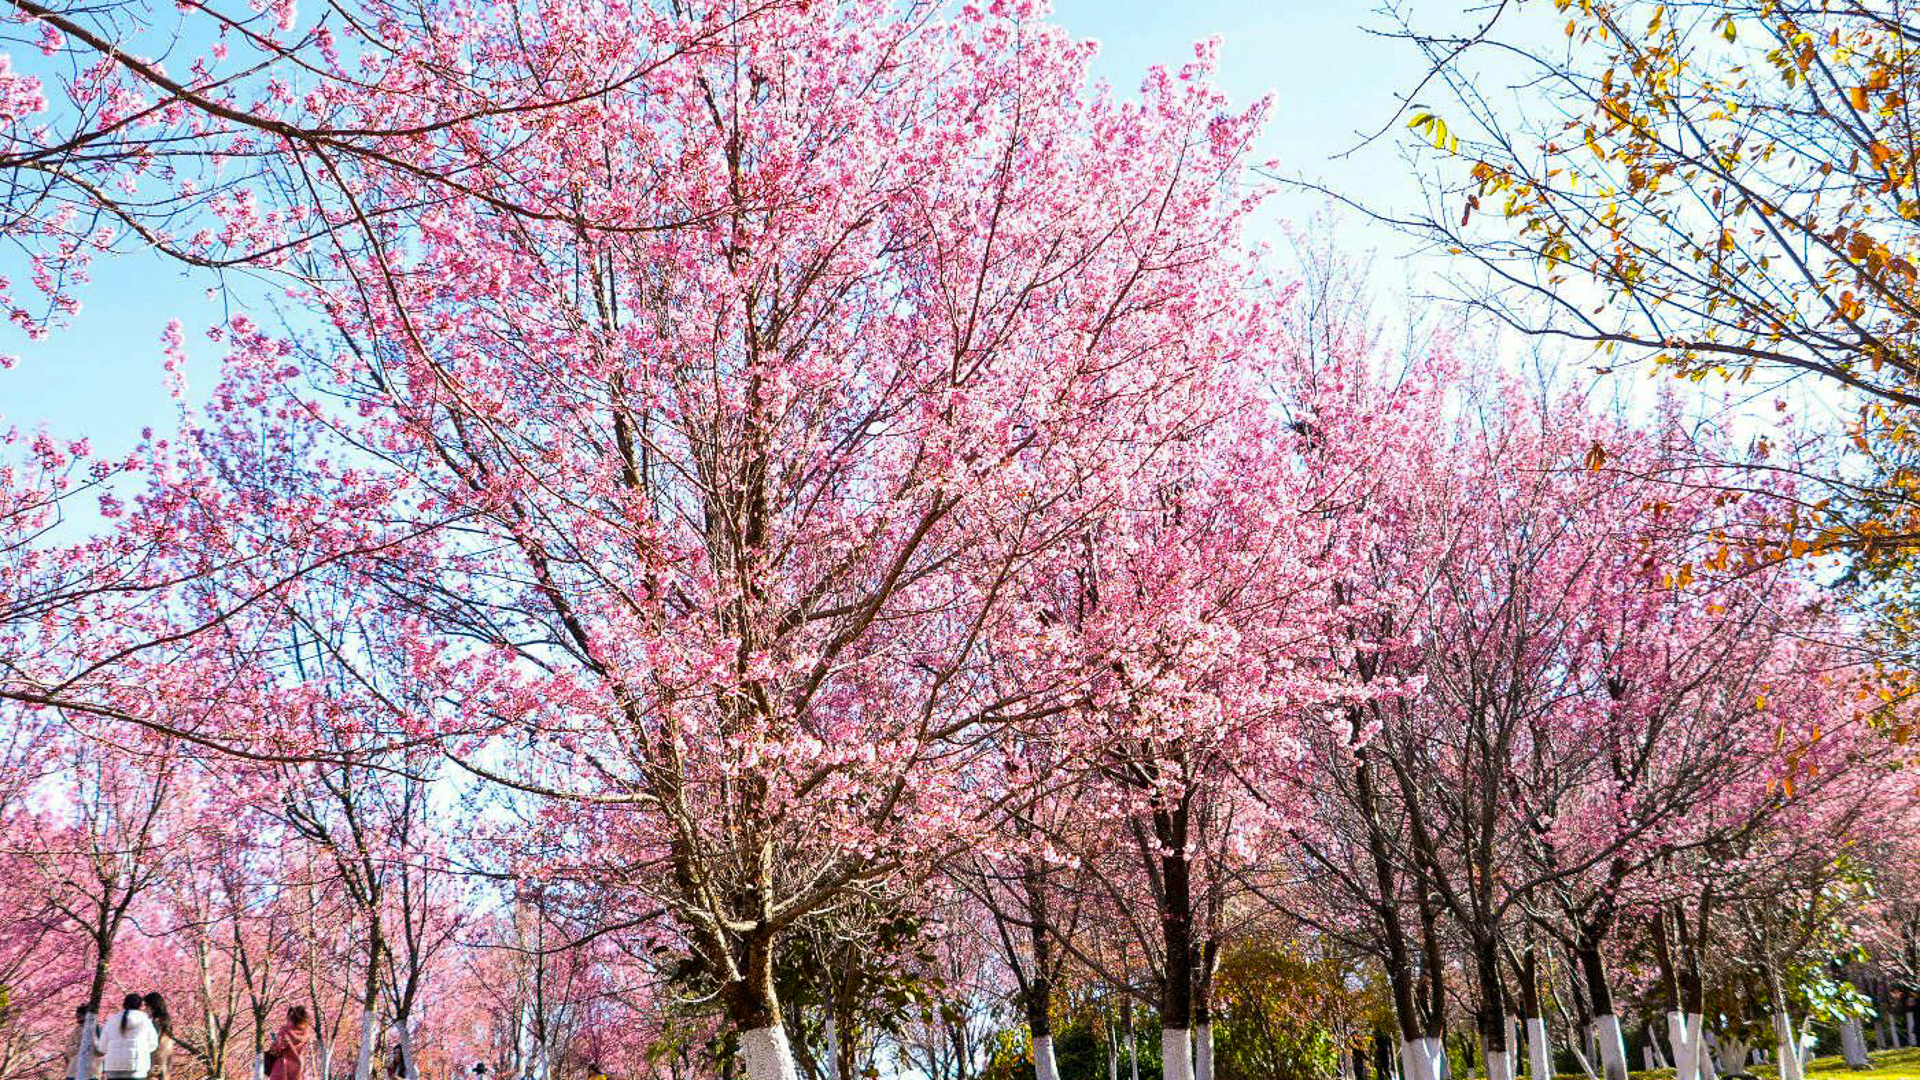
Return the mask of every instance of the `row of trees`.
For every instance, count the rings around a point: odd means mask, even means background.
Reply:
[[[1091,1009],[1155,1024],[1165,1080],[1212,1080],[1217,1018],[1235,1060],[1281,1071],[1307,1035],[1359,1039],[1387,1021],[1406,1080],[1440,1080],[1448,1025],[1470,1013],[1490,1080],[1516,1075],[1516,1020],[1542,1076],[1551,1038],[1592,1030],[1598,1074],[1625,1076],[1619,999],[1664,1012],[1680,1080],[1696,1080],[1707,1036],[1739,1048],[1764,1018],[1789,1069],[1808,1018],[1858,1019],[1833,967],[1867,946],[1878,979],[1910,989],[1913,792],[1898,702],[1801,556],[1805,497],[1764,441],[1748,446],[1664,400],[1642,417],[1491,372],[1469,328],[1390,353],[1328,279],[1282,275],[1242,231],[1262,203],[1245,161],[1265,106],[1235,112],[1208,82],[1209,49],[1123,100],[1087,88],[1089,51],[1020,3],[962,7],[778,1],[623,6],[217,10],[185,4],[186,31],[14,4],[19,24],[68,74],[16,74],[6,168],[27,178],[8,235],[29,246],[50,311],[71,311],[70,271],[112,240],[93,214],[190,263],[243,266],[285,289],[285,323],[237,314],[209,333],[224,357],[215,389],[174,433],[102,462],[84,444],[13,435],[0,493],[0,705],[10,748],[7,856],[24,866],[17,970],[103,993],[131,925],[165,972],[200,972],[191,1050],[210,1074],[230,1074],[276,1002],[322,1003],[322,1054],[351,1047],[362,1080],[391,1017],[408,1074],[429,1015],[437,1047],[548,1071],[850,1077],[886,1054],[954,1078],[988,1067],[991,1000],[1016,1002],[1040,1080],[1058,1076],[1055,1021]],[[64,1023],[50,994],[6,1019],[48,1047]],[[1339,1018],[1301,1025],[1267,990],[1292,983]],[[1383,1015],[1317,967],[1379,978]],[[92,967],[83,980],[33,959],[76,942]],[[179,326],[162,343],[170,370],[187,362]],[[192,57],[139,59],[154,39]]]

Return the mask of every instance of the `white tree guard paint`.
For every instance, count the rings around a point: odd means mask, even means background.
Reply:
[[[1569,1049],[1583,1075],[1590,1080],[1597,1080],[1596,1075],[1589,1058],[1581,1046],[1583,1040],[1576,1038],[1569,1042]]]
[[[1840,1022],[1839,1031],[1843,1058],[1850,1067],[1858,1069],[1867,1068],[1870,1064],[1864,1031],[1861,1022],[1858,1018],[1848,1018]]]
[[[363,1006],[360,1024],[360,1035],[355,1064],[354,1080],[370,1080],[372,1065],[372,1056],[377,1024],[376,1011],[370,1006]]]
[[[1672,1064],[1675,1071],[1675,1080],[1698,1080],[1701,1055],[1701,1040],[1704,1028],[1704,1018],[1699,1014],[1688,1014],[1670,1010],[1666,1015],[1668,1040],[1672,1050]]]
[[[1543,1019],[1539,1017],[1527,1017],[1525,1021],[1530,1080],[1554,1080],[1554,1070],[1552,1064],[1552,1049]]]
[[[78,1023],[79,1030],[75,1054],[71,1064],[70,1077],[80,1080],[88,1080],[92,1077],[97,1050],[96,1042],[98,1030],[95,1013],[89,1011]]]
[[[1401,1071],[1404,1080],[1442,1080],[1445,1068],[1445,1052],[1442,1040],[1435,1037],[1424,1037],[1414,1040],[1403,1040],[1400,1050]]]
[[[1778,1060],[1777,1066],[1779,1080],[1803,1080],[1802,1061],[1798,1045],[1798,1035],[1789,1016],[1783,1012],[1774,1012],[1773,1018]]]
[[[267,1076],[265,1053],[257,1053],[253,1055],[252,1068],[252,1075],[255,1080],[263,1080]]]
[[[1628,1072],[1624,1041],[1617,1016],[1611,1013],[1605,1013],[1597,1017],[1593,1024],[1593,1035],[1597,1043],[1605,1080],[1627,1080]]]
[[[828,1080],[839,1080],[839,1039],[836,1020],[829,1016],[825,1025],[825,1032],[827,1059],[824,1065],[824,1071]],[[1046,1044],[1045,1053],[1050,1060],[1052,1052],[1050,1037],[1043,1040]],[[1039,1073],[1040,1080],[1057,1080],[1057,1074]],[[1040,1062],[1041,1047],[1036,1044],[1036,1069]]]
[[[1194,1080],[1191,1030],[1186,1028],[1163,1028],[1161,1034],[1163,1079],[1168,1080]]]
[[[798,1080],[796,1066],[784,1027],[778,1024],[742,1032],[741,1037],[741,1049],[747,1080]]]
[[[1052,1037],[1048,1035],[1034,1039],[1034,1063],[1036,1080],[1059,1080],[1059,1072]]]
[[[1213,1080],[1214,1070],[1214,1045],[1212,1027],[1209,1023],[1197,1026],[1194,1031],[1195,1080]]]
[[[1483,1047],[1487,1080],[1515,1080],[1514,1053],[1511,1049],[1495,1050]]]
[[[1131,1021],[1131,1013],[1130,1011],[1128,1031],[1130,1074],[1131,1080],[1139,1080],[1139,1059],[1137,1031]]]
[[[1718,1071],[1728,1073],[1744,1072],[1751,1056],[1750,1044],[1746,1039],[1734,1037],[1726,1039],[1722,1044],[1717,1059]]]
[[[403,1067],[403,1074],[406,1080],[419,1080],[413,1049],[413,1033],[410,1025],[404,1018],[396,1023],[400,1054]]]

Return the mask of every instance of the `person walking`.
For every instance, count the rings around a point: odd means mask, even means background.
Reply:
[[[304,1006],[294,1005],[288,1009],[285,1022],[274,1035],[267,1054],[267,1080],[301,1080],[304,1053],[313,1036],[313,1031],[308,1011]]]
[[[67,1064],[66,1068],[67,1080],[75,1080],[73,1074],[84,1047],[88,1055],[89,1065],[86,1069],[88,1076],[79,1080],[100,1080],[105,1062],[101,1052],[100,1027],[89,1004],[83,1003],[77,1007],[73,1036],[66,1049]]]
[[[146,994],[142,999],[145,1011],[155,1028],[157,1037],[150,1074],[151,1080],[171,1080],[170,1064],[175,1046],[175,1040],[171,1033],[171,1018],[163,996],[156,991]]]
[[[158,1044],[158,1033],[144,1010],[144,999],[138,994],[127,994],[123,1000],[122,1010],[103,1025],[103,1069],[106,1080],[146,1080],[151,1068],[152,1055]]]

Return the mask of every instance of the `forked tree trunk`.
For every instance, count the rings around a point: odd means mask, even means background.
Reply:
[[[1722,1041],[1720,1052],[1717,1056],[1719,1072],[1736,1073],[1745,1071],[1751,1057],[1751,1044],[1745,1037],[1731,1037]]]
[[[1671,1047],[1675,1080],[1699,1080],[1700,1066],[1703,1056],[1704,1016],[1697,1012],[1669,1011],[1666,1016],[1669,1043]]]
[[[1423,1036],[1418,1038],[1401,1041],[1400,1060],[1403,1080],[1442,1080],[1446,1072],[1446,1052],[1443,1038],[1433,1036]]]

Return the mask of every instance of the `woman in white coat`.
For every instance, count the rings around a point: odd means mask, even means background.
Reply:
[[[102,1025],[103,1053],[103,1069],[106,1080],[146,1080],[151,1068],[153,1054],[159,1043],[158,1031],[144,1010],[141,995],[129,993],[123,1001],[123,1010]]]

